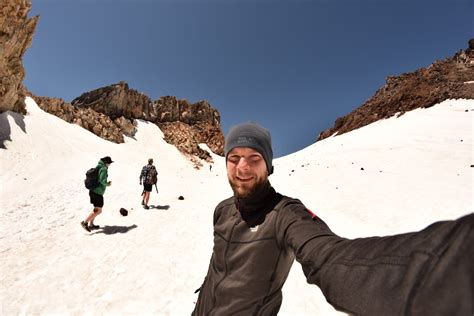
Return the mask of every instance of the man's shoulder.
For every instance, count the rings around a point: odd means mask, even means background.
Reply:
[[[305,206],[306,205],[298,199],[285,196],[284,195],[280,202],[275,208],[276,209],[282,211],[281,213],[285,214],[284,216],[292,214],[297,216],[301,216],[305,217],[308,216],[315,221],[318,217],[315,213]]]
[[[283,195],[282,194],[281,200],[275,205],[274,210],[275,211],[281,214],[287,214],[296,212],[307,209],[305,205],[298,199]]]
[[[234,203],[234,197],[230,197],[220,202],[216,207],[214,213],[213,219],[213,223],[215,226],[218,220],[225,211],[230,209]],[[229,213],[227,213],[227,214],[231,214]]]
[[[283,195],[280,201],[275,207],[275,209],[282,209],[292,207],[304,207],[304,204],[298,199]]]
[[[100,165],[102,166],[97,166],[99,173],[99,174],[102,173],[107,172],[108,168],[104,165]]]
[[[149,171],[152,170],[156,170],[155,166],[154,165],[146,164],[148,165],[144,165],[142,169],[143,170]]]
[[[232,196],[222,201],[216,206],[216,210],[233,205],[234,203],[234,197]]]

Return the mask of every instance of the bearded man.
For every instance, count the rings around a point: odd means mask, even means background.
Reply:
[[[474,303],[473,297],[474,214],[470,214],[455,221],[438,222],[419,232],[383,237],[360,238],[352,240],[340,237],[333,233],[321,219],[312,213],[298,200],[281,195],[274,190],[267,177],[273,172],[272,161],[273,157],[270,132],[255,123],[243,123],[232,128],[226,138],[225,153],[228,179],[234,193],[232,197],[221,202],[216,208],[214,214],[214,247],[207,274],[201,287],[193,315],[277,315],[282,301],[282,289],[295,258],[301,264],[308,283],[318,285],[329,303],[338,310],[355,315],[471,315]]]

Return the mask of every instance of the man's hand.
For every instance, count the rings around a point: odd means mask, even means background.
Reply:
[[[107,186],[111,186],[112,182],[113,181],[108,181]]]

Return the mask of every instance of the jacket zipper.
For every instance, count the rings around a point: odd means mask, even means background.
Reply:
[[[227,257],[228,249],[229,249],[232,238],[233,233],[235,228],[240,222],[240,221],[238,218],[237,220],[232,227],[231,233],[230,234],[229,239],[227,243],[224,255],[224,264],[225,272],[224,276],[215,287],[214,289],[213,306],[209,311],[208,313],[211,314],[212,311],[215,307],[217,298],[216,297],[217,289],[222,282],[227,276],[228,272],[227,267]]]

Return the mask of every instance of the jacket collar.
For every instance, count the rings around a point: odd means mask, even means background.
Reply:
[[[243,220],[247,223],[249,227],[260,225],[265,219],[267,213],[273,210],[276,205],[282,199],[282,195],[276,192],[268,180],[267,183],[257,192],[251,197],[247,198],[235,198],[235,204],[236,208],[239,212]]]

